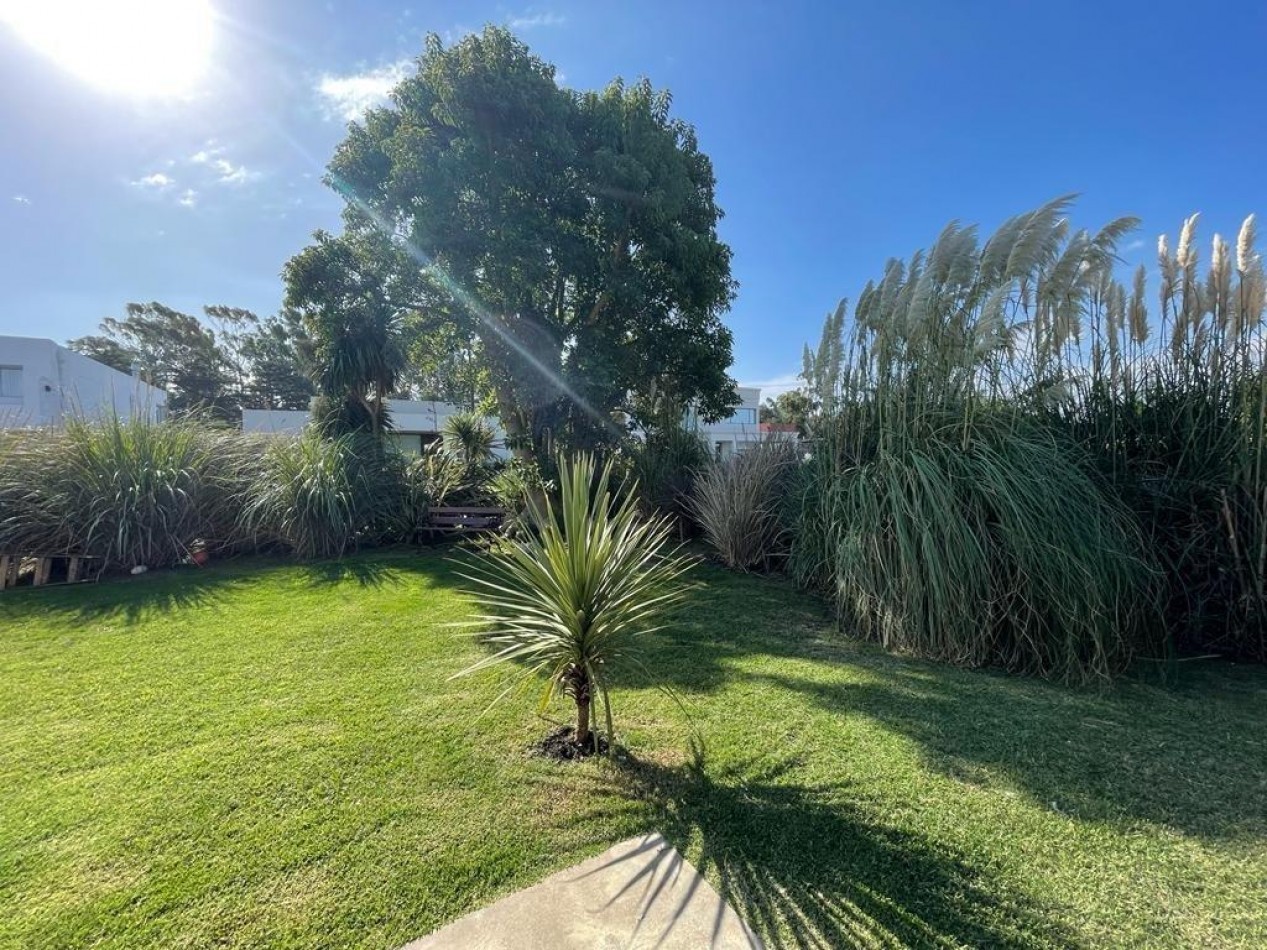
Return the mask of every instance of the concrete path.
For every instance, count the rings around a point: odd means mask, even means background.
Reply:
[[[760,948],[759,941],[705,879],[658,834],[623,841],[597,857],[556,874],[407,945],[403,950],[567,950],[571,948],[658,948],[673,950]]]

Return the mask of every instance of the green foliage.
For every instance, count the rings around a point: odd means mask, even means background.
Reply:
[[[820,439],[808,468],[792,572],[802,581],[832,594],[845,627],[893,649],[969,666],[989,665],[1076,682],[1108,676],[1122,668],[1139,642],[1140,612],[1150,579],[1142,542],[1131,516],[1077,461],[1081,452],[1037,426],[1027,426],[1007,413],[984,412],[965,431],[960,414],[946,414],[947,439],[934,434],[891,443],[859,458],[858,441],[881,442],[874,432],[860,433],[855,415],[834,434]]]
[[[145,380],[169,392],[169,409],[178,415],[202,408],[223,419],[237,420],[243,408],[307,409],[314,390],[310,379],[311,345],[293,310],[261,320],[251,311],[220,305],[203,307],[211,328],[192,315],[181,313],[154,301],[148,304],[128,304],[125,320],[107,319],[101,325],[102,333],[69,341],[70,349],[127,374],[137,368]]]
[[[486,466],[492,461],[496,435],[484,416],[472,412],[464,412],[449,416],[445,421],[442,434],[442,443],[445,451],[458,459],[469,468]]]
[[[759,409],[760,422],[781,425],[795,425],[798,436],[803,440],[810,435],[809,423],[813,408],[813,403],[806,391],[798,389],[789,390],[767,400]]]
[[[636,483],[643,511],[648,514],[659,513],[671,516],[683,529],[692,519],[689,503],[697,472],[706,468],[712,461],[711,447],[701,435],[683,425],[679,416],[675,423],[648,430],[643,439],[631,441],[628,453],[630,461],[629,475]]]
[[[242,543],[236,522],[261,448],[258,442],[194,419],[156,424],[111,418],[97,424],[72,419],[62,430],[14,430],[0,437],[0,549],[22,553],[77,553],[103,557],[110,568],[168,567],[185,559],[196,541],[214,550],[233,549]]]
[[[549,443],[603,446],[620,434],[611,417],[631,396],[657,387],[717,418],[734,405],[730,333],[720,319],[733,294],[729,249],[718,239],[713,170],[689,126],[670,116],[669,96],[642,82],[628,88],[617,81],[600,93],[577,94],[557,86],[554,69],[503,28],[489,27],[447,48],[431,35],[417,70],[394,90],[392,106],[371,111],[352,127],[330,163],[329,183],[348,201],[342,238],[323,235],[287,267],[292,302],[305,306],[314,321],[345,318],[359,307],[373,307],[363,323],[424,313],[436,336],[450,338],[487,371],[478,377],[493,384],[503,425],[516,452],[547,457]],[[335,253],[338,245],[390,247],[373,254]]]
[[[70,348],[128,373],[135,362],[146,381],[169,392],[168,407],[173,414],[208,409],[222,416],[233,415],[232,401],[227,397],[232,383],[230,369],[224,352],[217,344],[214,333],[194,316],[177,311],[158,302],[144,304],[128,303],[124,320],[108,318],[101,323],[103,334],[69,341]]]
[[[219,305],[203,307],[205,314],[218,328],[217,341],[234,376],[234,388],[231,394],[244,408],[307,410],[316,391],[313,382],[313,345],[298,313],[291,308],[262,319],[250,311]]]
[[[316,242],[286,263],[286,304],[300,313],[311,337],[314,377],[324,405],[318,426],[330,436],[364,431],[378,437],[390,426],[386,402],[401,380],[406,360],[401,302],[385,276],[391,255],[391,243],[372,232],[358,236],[336,237],[317,231]]]
[[[1267,449],[1263,437],[1267,387],[1260,340],[1265,284],[1249,218],[1235,253],[1216,236],[1207,277],[1198,274],[1194,217],[1185,223],[1173,256],[1164,237],[1159,244],[1161,320],[1149,321],[1142,267],[1129,291],[1114,278],[1115,244],[1136,222],[1120,218],[1095,233],[1070,230],[1065,198],[1008,221],[982,246],[973,229],[949,225],[929,251],[887,265],[884,278],[864,289],[847,328],[840,309],[828,319],[818,351],[808,355],[806,374],[824,410],[798,524],[793,565],[802,580],[826,587],[852,625],[887,644],[958,662],[997,665],[1075,680],[1106,676],[1137,651],[1155,653],[1159,634],[1183,651],[1214,649],[1242,656],[1267,657],[1263,564],[1267,563]]]
[[[573,700],[577,708],[576,742],[584,749],[590,744],[590,710],[593,699],[602,700],[609,743],[614,737],[609,691],[612,677],[628,666],[642,668],[637,656],[639,638],[659,628],[664,612],[682,599],[685,588],[680,581],[690,562],[676,553],[663,553],[672,529],[668,518],[640,519],[635,497],[612,498],[610,462],[597,469],[592,456],[581,455],[560,464],[560,499],[557,507],[547,499],[542,508],[531,507],[532,530],[508,542],[489,559],[472,563],[467,576],[480,596],[480,638],[497,651],[464,671],[468,673],[513,662],[524,681],[544,672],[548,680],[541,707],[545,708],[557,690]]]
[[[383,450],[380,443],[369,435],[352,433],[331,438],[323,436],[313,427],[297,438],[277,440],[264,455],[262,467],[243,512],[243,522],[260,541],[280,543],[300,558],[339,557],[362,544],[374,543],[398,527],[402,518],[410,518],[420,500],[412,494],[409,507],[402,504],[402,477],[399,460]]]
[[[787,553],[788,537],[785,509],[786,498],[797,466],[797,446],[784,440],[755,444],[745,451],[707,466],[698,472],[689,504],[709,546],[721,562],[732,569],[744,571],[769,568],[774,557]]]

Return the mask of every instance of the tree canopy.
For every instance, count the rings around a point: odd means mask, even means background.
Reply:
[[[448,48],[431,35],[416,71],[394,90],[390,107],[372,110],[350,129],[330,163],[327,181],[346,198],[343,236],[322,235],[287,266],[288,301],[304,313],[321,355],[332,356],[335,338],[366,322],[385,342],[398,341],[401,321],[420,321],[441,345],[483,366],[508,434],[528,452],[551,436],[589,445],[610,436],[619,413],[635,413],[639,398],[651,392],[696,405],[703,418],[721,418],[738,402],[729,375],[732,339],[721,319],[733,296],[729,248],[718,238],[714,172],[691,127],[670,115],[671,97],[644,80],[629,87],[617,80],[600,92],[580,93],[558,87],[554,69],[503,28],[489,27]],[[437,345],[429,356],[439,364],[445,359]]]
[[[101,333],[70,340],[69,348],[125,373],[137,368],[145,380],[169,392],[169,408],[176,414],[202,408],[227,419],[236,419],[244,408],[306,409],[314,390],[307,376],[311,360],[305,331],[294,313],[284,313],[263,319],[248,310],[220,305],[204,307],[207,322],[157,302],[127,304],[124,318],[108,318],[101,322]]]

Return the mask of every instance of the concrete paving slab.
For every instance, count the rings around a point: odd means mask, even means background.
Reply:
[[[656,948],[676,950],[759,948],[762,944],[714,889],[659,833],[624,841],[594,858],[558,873],[407,945],[403,950],[564,950],[571,948]]]

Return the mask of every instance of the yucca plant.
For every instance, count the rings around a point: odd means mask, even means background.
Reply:
[[[453,414],[445,420],[441,439],[443,450],[450,455],[458,459],[469,468],[485,465],[492,461],[495,441],[495,433],[485,418],[475,413],[464,413]]]
[[[559,502],[546,499],[543,508],[530,507],[531,529],[470,566],[466,576],[483,610],[475,622],[479,637],[496,651],[457,675],[514,663],[522,683],[544,673],[547,679],[540,703],[543,711],[558,691],[573,701],[576,711],[574,741],[583,752],[599,748],[591,726],[592,703],[601,699],[609,748],[615,739],[610,698],[612,678],[626,667],[644,668],[638,655],[638,639],[660,628],[665,612],[682,599],[686,588],[681,580],[691,562],[676,551],[665,551],[672,527],[667,517],[640,518],[633,493],[613,497],[610,461],[598,467],[591,455],[583,454],[559,463]]]

